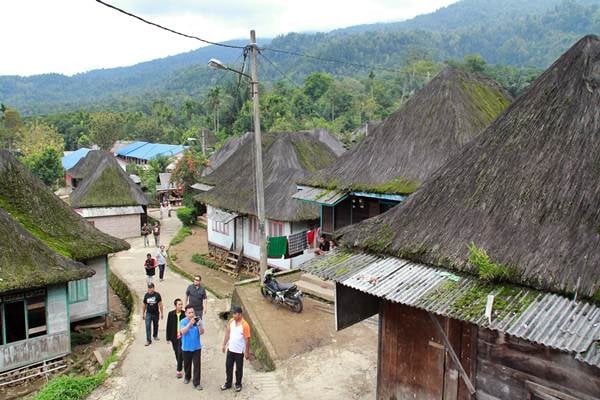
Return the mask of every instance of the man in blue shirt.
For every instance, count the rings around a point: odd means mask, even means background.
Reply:
[[[203,389],[200,383],[201,359],[201,342],[200,337],[204,332],[203,323],[201,319],[195,316],[194,306],[188,305],[185,308],[185,318],[181,320],[180,324],[181,340],[181,345],[183,357],[184,369],[184,383],[189,384],[193,368],[193,384],[195,389],[199,390]]]

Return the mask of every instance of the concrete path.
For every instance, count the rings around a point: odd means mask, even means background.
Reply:
[[[145,327],[139,311],[133,317],[133,342],[125,354],[120,367],[104,384],[90,395],[89,400],[165,399],[170,400],[194,398],[217,399],[279,399],[283,398],[312,399],[318,394],[319,399],[360,398],[374,398],[374,370],[377,347],[347,350],[325,347],[288,361],[274,372],[268,373],[259,372],[247,361],[244,367],[244,389],[239,393],[228,391],[222,392],[219,387],[225,380],[224,366],[225,356],[220,350],[226,323],[219,318],[218,312],[229,310],[229,300],[220,300],[209,295],[205,332],[202,338],[202,370],[201,381],[204,391],[195,391],[191,384],[185,385],[182,380],[175,377],[175,360],[171,345],[165,339],[166,312],[171,310],[174,298],[183,298],[189,281],[167,269],[164,282],[156,282],[156,289],[161,294],[165,308],[165,320],[160,321],[160,341],[145,346]],[[114,255],[110,260],[110,266],[137,294],[141,302],[146,289],[143,261],[147,252],[155,254],[156,248],[145,248],[140,238],[130,240],[131,250]],[[180,223],[176,217],[162,219],[161,243],[168,244],[180,227]]]

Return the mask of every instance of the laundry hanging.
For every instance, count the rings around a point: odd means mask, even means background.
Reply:
[[[308,243],[306,239],[307,237],[307,231],[303,231],[288,236],[288,251],[289,255],[294,255],[302,252],[308,248]]]
[[[276,237],[268,237],[267,256],[270,258],[280,258],[285,256],[287,252],[288,241],[286,236],[280,236]]]

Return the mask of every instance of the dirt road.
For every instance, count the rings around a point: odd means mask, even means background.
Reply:
[[[333,344],[325,346],[283,362],[275,372],[266,373],[257,371],[249,363],[245,363],[243,392],[221,392],[219,388],[224,381],[224,356],[220,350],[225,326],[218,313],[229,309],[229,300],[220,300],[209,296],[205,334],[202,338],[202,383],[204,390],[199,392],[175,378],[175,362],[171,346],[164,338],[165,320],[161,321],[160,340],[145,348],[145,327],[140,315],[135,315],[133,330],[134,340],[126,353],[118,370],[88,398],[94,400],[166,399],[173,400],[193,398],[220,399],[313,399],[317,395],[320,400],[345,398],[354,399],[374,399],[375,378],[376,340],[369,340],[367,345],[350,348]],[[155,253],[156,248],[144,248],[141,238],[130,240],[132,247],[129,251],[120,253],[110,259],[110,268],[119,274],[141,299],[146,289],[145,277],[142,265],[146,252]],[[167,310],[172,309],[172,299],[184,296],[188,281],[167,269],[165,281],[156,283],[156,288],[162,297]],[[176,218],[165,218],[162,222],[161,243],[168,243],[181,225]]]

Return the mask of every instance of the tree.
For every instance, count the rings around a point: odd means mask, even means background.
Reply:
[[[21,134],[19,138],[18,144],[21,154],[25,157],[42,154],[47,149],[54,149],[58,154],[62,154],[64,147],[64,139],[53,127],[43,122],[34,121],[26,124],[21,130]]]
[[[465,64],[468,69],[473,72],[477,72],[480,73],[485,71],[486,67],[486,63],[484,59],[478,54],[472,54],[464,56],[464,60]]]
[[[90,140],[104,150],[110,150],[116,141],[123,137],[123,119],[120,114],[109,112],[99,112],[92,115],[90,123]]]
[[[17,111],[2,104],[0,104],[0,148],[5,148],[12,152],[15,143],[18,139],[22,123],[20,115]]]
[[[178,160],[171,178],[172,182],[180,183],[184,185],[186,192],[193,184],[197,183],[201,176],[203,169],[207,166],[207,161],[200,152],[188,150],[183,155],[183,157]]]
[[[35,153],[27,157],[25,157],[24,162],[34,175],[38,177],[43,183],[50,187],[54,188],[59,180],[63,175],[63,169],[59,152],[58,152],[53,148],[48,148],[39,153]]]
[[[334,82],[334,80],[329,74],[320,72],[316,72],[308,76],[305,81],[304,88],[305,93],[312,101],[316,101],[322,97],[327,91]]]

